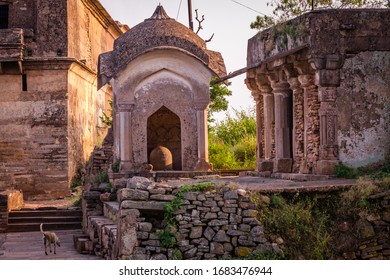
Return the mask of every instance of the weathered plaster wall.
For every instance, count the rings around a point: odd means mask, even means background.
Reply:
[[[100,129],[96,126],[103,127],[99,117],[109,107],[107,102],[111,95],[110,89],[106,86],[96,92],[97,85],[96,75],[74,62],[71,67],[68,73],[68,106],[69,110],[68,119],[68,123],[69,173],[70,180],[76,173],[78,168],[84,165],[89,158],[93,149],[97,144],[99,139],[106,133],[106,129]]]
[[[341,83],[337,93],[337,102],[339,127],[338,132],[338,142],[340,149],[340,160],[345,163],[354,167],[363,166],[369,164],[383,161],[390,151],[390,52],[363,52],[346,59],[341,74]]]
[[[35,198],[46,198],[49,194],[54,197],[62,197],[68,194],[67,171],[67,107],[66,96],[67,88],[66,81],[67,71],[62,69],[38,70],[33,68],[30,70],[26,69],[28,91],[22,91],[22,80],[21,75],[0,75],[0,84],[5,86],[0,87],[0,94],[2,98],[0,102],[0,152],[0,189],[6,189],[12,187],[23,190],[24,198],[29,199],[33,194]]]
[[[99,54],[109,51],[113,48],[114,41],[120,34],[106,27],[104,21],[107,21],[95,13],[92,12],[91,7],[86,4],[94,1],[87,0],[83,1],[77,0],[68,0],[68,38],[69,42],[68,49],[69,47],[68,56],[73,57],[79,60],[86,60],[86,65],[93,70],[97,72],[98,60]]]
[[[36,50],[34,51],[34,55],[39,56],[56,57],[61,52],[61,56],[67,56],[68,51],[67,20],[67,0],[58,0],[54,1],[48,0],[39,0],[37,3],[37,12],[35,36],[36,44]]]

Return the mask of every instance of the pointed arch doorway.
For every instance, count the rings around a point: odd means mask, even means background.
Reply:
[[[182,170],[181,126],[180,118],[174,113],[166,107],[162,105],[162,107],[150,116],[147,121],[147,141],[148,161],[150,164],[150,154],[156,147],[161,146],[166,147],[171,152],[172,156],[172,170]]]

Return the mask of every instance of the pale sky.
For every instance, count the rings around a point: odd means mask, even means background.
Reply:
[[[257,33],[255,30],[251,30],[249,26],[258,14],[256,11],[269,15],[272,15],[272,9],[266,5],[267,0],[192,0],[194,30],[197,30],[198,25],[195,19],[195,9],[198,9],[199,17],[204,14],[205,18],[202,24],[203,29],[197,34],[205,40],[209,39],[214,32],[215,35],[211,42],[207,43],[207,48],[222,53],[228,73],[246,67],[247,40]],[[132,27],[151,17],[155,9],[160,2],[169,16],[175,19],[188,27],[188,15],[187,0],[99,0],[102,4],[112,16],[114,20],[117,20]],[[229,103],[231,108],[240,109],[247,109],[254,106],[254,102],[249,91],[244,83],[246,74],[243,74],[230,80],[233,84],[228,88],[233,92],[233,96],[229,98]],[[226,114],[217,114],[217,120],[222,120]],[[181,7],[179,12],[179,6],[181,2]]]

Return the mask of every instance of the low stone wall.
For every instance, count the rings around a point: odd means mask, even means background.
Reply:
[[[360,259],[367,260],[369,259],[390,260],[390,190],[382,193],[371,196],[369,199],[381,206],[377,214],[370,214],[365,217],[365,224],[361,231],[358,250],[352,253],[345,253],[344,256],[351,259]]]
[[[93,244],[93,251],[107,259],[131,259],[135,260],[176,259],[211,259],[237,257],[245,257],[252,253],[281,252],[277,243],[270,242],[265,236],[262,225],[256,219],[257,212],[246,191],[241,189],[232,189],[227,186],[212,188],[208,191],[186,192],[180,209],[173,213],[177,223],[174,248],[166,248],[162,247],[158,232],[164,229],[164,206],[175,198],[179,188],[160,183],[153,182],[146,178],[134,177],[127,181],[127,187],[119,189],[117,193],[117,202],[105,202],[103,211],[106,217],[87,215],[86,232]],[[98,192],[94,197],[98,198]]]

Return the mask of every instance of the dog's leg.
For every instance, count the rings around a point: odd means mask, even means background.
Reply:
[[[44,244],[45,254],[48,255],[47,250],[47,240],[45,236],[43,238]]]
[[[56,254],[56,244],[55,240],[53,244],[54,250],[54,254]]]

